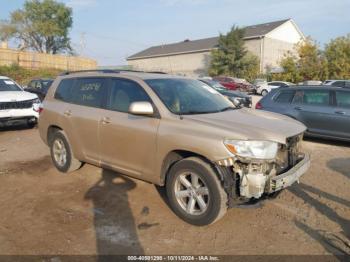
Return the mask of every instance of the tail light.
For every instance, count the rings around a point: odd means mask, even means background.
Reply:
[[[259,102],[257,103],[256,104],[255,109],[263,109],[263,107],[261,103]]]
[[[41,114],[44,108],[41,106],[43,105],[41,105],[38,110],[38,113]]]

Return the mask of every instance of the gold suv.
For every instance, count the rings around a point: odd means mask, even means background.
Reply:
[[[247,203],[251,200],[270,195],[296,182],[308,170],[310,163],[309,156],[301,152],[300,145],[306,127],[296,120],[277,114],[236,107],[223,96],[203,82],[187,78],[163,74],[107,70],[64,73],[55,80],[44,101],[39,123],[40,136],[50,148],[52,160],[57,169],[62,172],[71,172],[81,167],[82,163],[87,163],[107,169],[111,169],[129,176],[166,187],[167,194],[171,208],[177,215],[189,223],[196,225],[205,225],[213,223],[222,217],[228,208]]]

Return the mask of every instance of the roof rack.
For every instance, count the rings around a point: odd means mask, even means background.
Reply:
[[[167,74],[164,72],[155,72],[157,71],[151,72],[134,70],[130,70],[116,69],[117,70],[111,69],[93,69],[91,70],[86,70],[70,71],[66,71],[60,74],[60,76],[71,75],[69,74],[85,73],[92,72],[107,73],[105,74],[112,73],[118,73],[127,72],[142,73],[159,74]]]

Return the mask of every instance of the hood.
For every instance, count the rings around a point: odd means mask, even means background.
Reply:
[[[36,94],[34,94],[24,91],[0,91],[0,102],[10,102],[23,101],[30,100],[38,98]]]
[[[188,120],[194,121],[200,124],[215,128],[223,131],[222,135],[227,139],[261,140],[267,140],[285,144],[287,138],[300,134],[305,132],[306,128],[303,124],[289,117],[274,113],[266,112],[250,109],[243,108],[235,110],[212,114],[192,115],[182,116]]]

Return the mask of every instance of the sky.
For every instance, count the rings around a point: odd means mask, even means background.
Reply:
[[[192,40],[215,36],[229,31],[232,25],[245,26],[285,19],[292,18],[306,36],[310,36],[318,42],[322,48],[329,40],[350,33],[350,0],[236,0],[58,0],[73,8],[73,27],[70,33],[73,45],[78,54],[98,60],[99,66],[124,65],[127,57],[151,46],[156,45],[178,42],[188,39]],[[0,20],[9,18],[11,12],[23,6],[24,0],[0,0]]]

